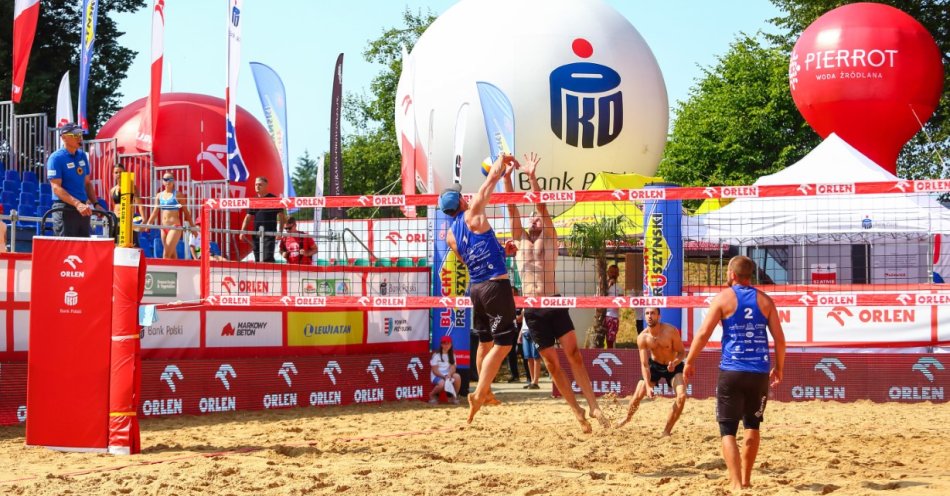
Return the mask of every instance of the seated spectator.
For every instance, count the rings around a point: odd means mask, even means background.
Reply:
[[[317,247],[313,239],[296,229],[297,223],[295,218],[289,217],[284,224],[285,234],[280,240],[279,245],[279,251],[288,264],[312,265],[313,261],[313,256],[317,251]]]
[[[431,381],[434,387],[429,394],[429,404],[438,404],[438,394],[444,390],[452,403],[457,405],[459,401],[457,393],[459,389],[461,382],[460,374],[456,373],[456,368],[454,350],[450,336],[443,336],[440,341],[440,349],[433,353],[430,363],[431,371]]]
[[[200,260],[201,254],[201,237],[200,233],[192,236],[191,235],[190,248],[193,260]],[[210,260],[215,261],[227,261],[227,259],[219,254],[212,252]]]

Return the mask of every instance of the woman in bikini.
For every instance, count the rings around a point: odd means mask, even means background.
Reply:
[[[152,225],[161,211],[161,225],[169,227],[182,227],[182,217],[189,226],[193,226],[192,216],[186,205],[187,197],[175,189],[175,178],[167,173],[163,175],[163,190],[155,195],[155,206],[146,224]],[[177,259],[177,245],[182,235],[181,229],[161,229],[161,237],[164,249],[163,258],[168,259]]]

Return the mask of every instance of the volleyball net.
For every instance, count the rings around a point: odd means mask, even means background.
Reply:
[[[950,292],[942,282],[950,266],[942,233],[950,234],[950,212],[936,200],[936,194],[950,191],[950,180],[830,184],[619,189],[613,190],[494,193],[488,208],[490,221],[501,244],[511,237],[507,205],[517,205],[525,227],[536,204],[547,204],[556,230],[559,255],[556,276],[561,297],[517,297],[519,307],[622,308],[650,306],[692,308],[708,306],[710,289],[725,284],[725,267],[731,255],[747,255],[757,263],[755,282],[770,291],[779,307],[838,306],[929,306],[950,303]],[[287,307],[426,308],[469,307],[465,294],[443,295],[421,287],[409,292],[395,289],[422,281],[413,274],[430,273],[434,278],[465,279],[463,266],[450,254],[437,260],[438,244],[444,242],[446,221],[439,213],[427,219],[359,219],[312,221],[315,208],[434,207],[438,195],[381,195],[326,197],[211,199],[202,206],[202,218],[224,219],[268,208],[298,219],[298,239],[311,238],[317,250],[309,265],[278,265],[246,261],[218,262],[202,257],[202,303],[213,306],[276,306]],[[260,231],[255,241],[287,254],[286,232]],[[617,263],[623,294],[606,296],[604,267]],[[211,252],[210,241],[230,231],[212,221],[201,225],[202,252]],[[510,275],[516,287],[521,284],[517,255],[509,260]],[[386,282],[373,280],[372,273],[386,273]],[[250,253],[249,243],[236,247],[241,254]]]

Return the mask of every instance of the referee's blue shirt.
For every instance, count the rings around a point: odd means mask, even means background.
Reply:
[[[74,154],[70,154],[66,148],[61,148],[50,155],[47,164],[47,180],[61,179],[63,188],[72,196],[79,201],[84,203],[88,200],[85,187],[85,178],[89,173],[88,158],[82,150],[78,149]],[[55,201],[61,201],[57,197]]]

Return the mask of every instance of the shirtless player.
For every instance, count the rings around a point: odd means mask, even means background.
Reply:
[[[588,403],[591,417],[596,418],[604,428],[609,428],[611,424],[598,405],[590,380],[578,348],[574,326],[567,308],[525,308],[524,315],[532,339],[536,344],[553,381],[571,408],[586,434],[592,431],[584,410],[579,406],[566,374],[561,367],[554,344],[559,342],[564,351],[576,382]],[[522,227],[520,213],[516,205],[509,204],[509,216],[511,220],[512,239],[517,246],[517,264],[521,271],[523,296],[557,296],[555,273],[558,252],[556,231],[545,204],[537,203],[527,231]],[[541,191],[535,172],[540,159],[536,154],[526,155],[520,170],[528,175],[533,192]],[[513,192],[511,169],[504,177],[505,192]]]
[[[675,390],[676,398],[663,432],[663,436],[669,436],[684,408],[686,399],[686,386],[683,379],[683,362],[687,353],[681,339],[680,330],[673,326],[659,321],[660,309],[648,306],[645,310],[646,328],[638,337],[637,342],[640,354],[642,376],[631,399],[626,417],[618,426],[622,426],[629,422],[636,412],[641,401],[645,397],[654,398],[654,388],[662,378]]]

